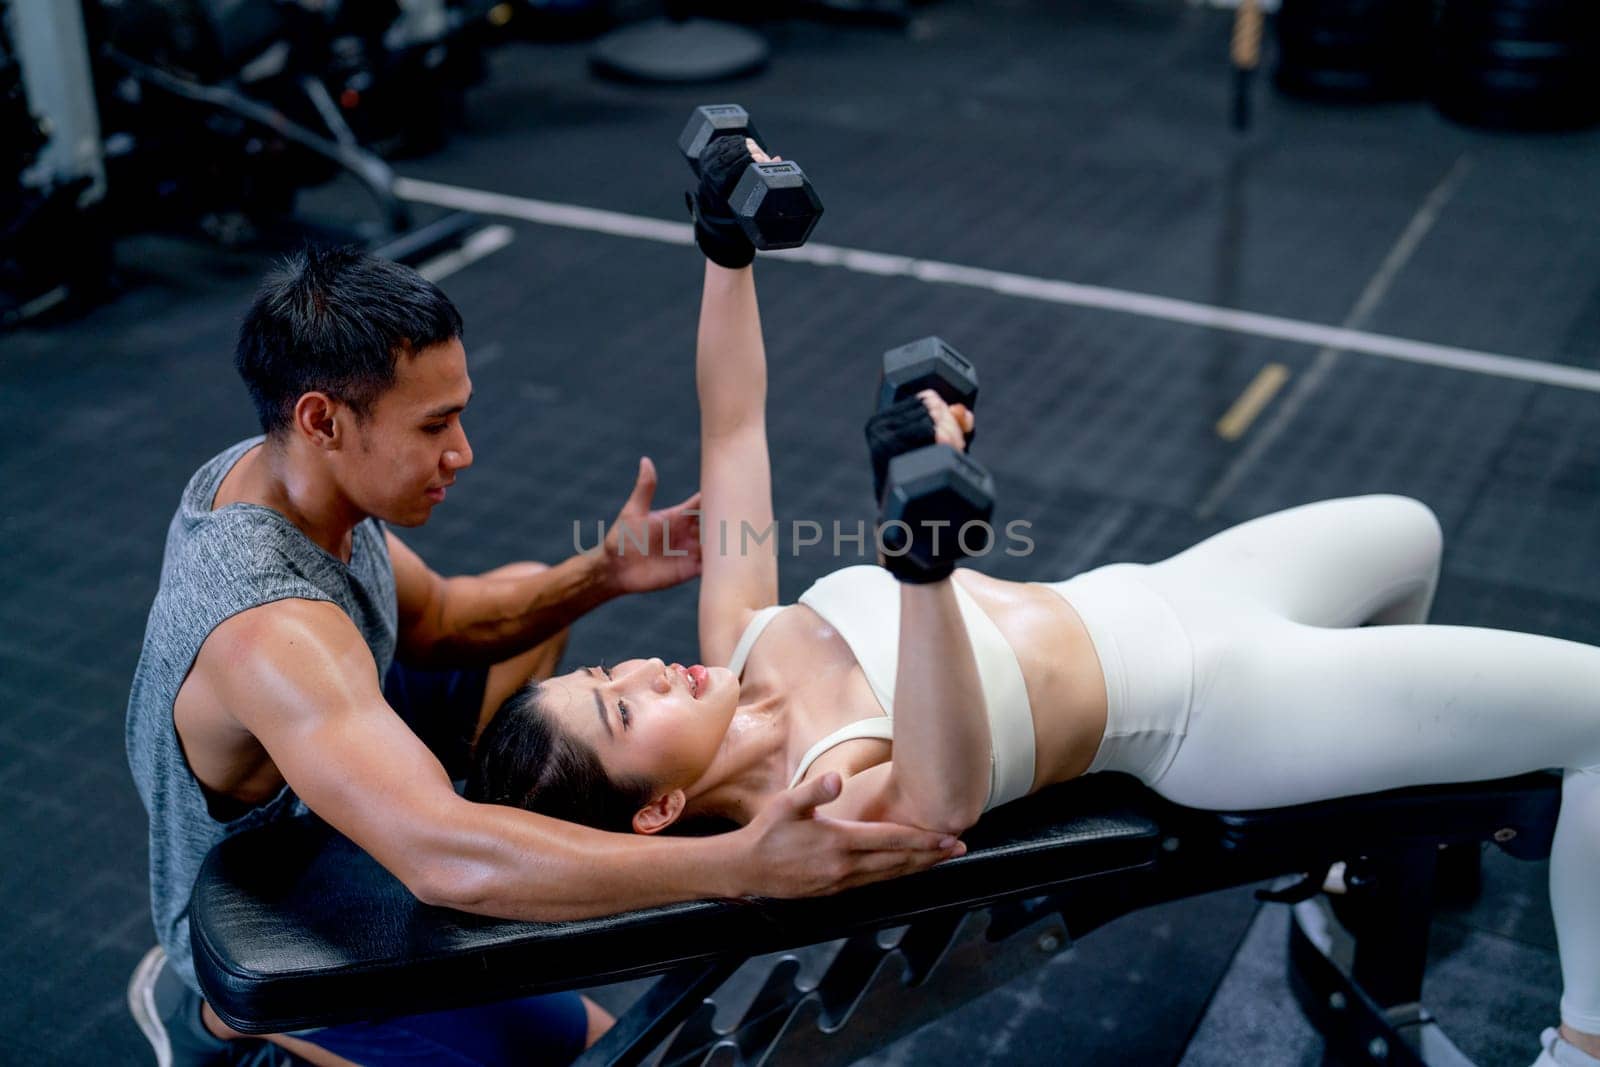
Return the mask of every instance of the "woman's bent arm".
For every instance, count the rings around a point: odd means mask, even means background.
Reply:
[[[992,740],[980,678],[952,578],[925,584],[902,583],[898,661],[895,689],[893,763],[888,782],[888,818],[956,834],[971,826],[982,813],[990,792]]]

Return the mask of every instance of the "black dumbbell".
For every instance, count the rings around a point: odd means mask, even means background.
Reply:
[[[933,389],[950,405],[960,404],[975,412],[978,389],[978,378],[974,365],[948,344],[934,335],[884,352],[876,410],[882,411],[896,403],[925,389]],[[967,434],[969,448],[975,434]]]
[[[993,544],[994,480],[984,466],[965,454],[939,445],[929,445],[897,456],[890,460],[880,513],[880,542],[884,550],[885,566],[903,581],[930,581],[947,576],[956,560],[990,550]],[[969,528],[976,522],[979,531]]]
[[[950,405],[961,404],[974,411],[978,392],[978,379],[975,366],[941,338],[932,336],[886,351],[883,356],[877,410],[882,410],[903,399],[930,388],[934,390]]]
[[[942,339],[930,336],[883,353],[875,413],[867,420],[866,435],[873,466],[874,490],[881,503],[889,459],[930,439],[927,417],[918,407],[916,417],[907,412],[891,413],[892,409],[926,389],[932,389],[950,405],[962,404],[974,412],[978,393],[978,381],[975,367]],[[969,449],[975,433],[967,432],[965,444]]]
[[[759,250],[774,250],[798,247],[808,239],[823,211],[822,202],[798,165],[788,161],[751,164],[728,199],[741,228]],[[679,147],[692,168],[698,175],[700,155],[707,145],[721,136],[751,137],[764,152],[768,150],[742,107],[731,105],[706,105],[695,109],[679,139]]]

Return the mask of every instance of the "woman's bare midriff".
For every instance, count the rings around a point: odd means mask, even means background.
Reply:
[[[969,569],[958,569],[955,578],[991,619],[1013,650],[1024,677],[1035,729],[1035,772],[1033,790],[1084,774],[1098,750],[1105,729],[1107,712],[1104,674],[1086,628],[1073,607],[1058,594],[1042,585],[999,580]]]

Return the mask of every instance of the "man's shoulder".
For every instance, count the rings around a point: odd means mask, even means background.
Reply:
[[[164,632],[188,633],[197,653],[221,643],[218,632],[263,633],[272,627],[300,625],[305,618],[320,619],[329,614],[354,626],[326,581],[320,580],[315,561],[308,561],[270,516],[232,512],[215,512],[169,543],[151,621]]]
[[[208,459],[198,467],[185,485],[169,531],[167,561],[169,569],[174,563],[196,565],[219,556],[232,561],[270,550],[269,546],[281,536],[279,529],[287,519],[267,507],[254,505],[214,507],[219,487],[238,461],[261,442],[260,436],[237,442]]]
[[[315,601],[331,598],[315,579],[315,562],[302,559],[303,554],[282,528],[283,523],[264,513],[266,508],[240,509],[236,506],[206,515],[199,521],[191,523],[169,542],[158,594],[176,606],[186,604],[198,611],[201,604],[230,615],[254,603],[274,602],[297,596]]]
[[[302,661],[315,655],[342,655],[357,647],[365,651],[366,645],[353,621],[338,605],[328,601],[289,597],[264,603],[234,614],[217,625],[207,637],[196,660],[196,668],[208,673],[219,670],[232,675],[268,661]]]
[[[316,545],[288,515],[264,503],[236,502],[214,510],[180,512],[181,531],[179,549],[199,561],[217,559],[234,569],[248,570],[254,564],[301,573],[317,573],[340,570],[332,556]],[[368,516],[355,526],[352,533],[360,549],[371,553],[384,564],[389,558],[385,529],[379,520]]]
[[[225,628],[243,637],[273,637],[317,639],[326,635],[338,636],[355,626],[347,614],[337,603],[320,599],[290,597],[267,602],[238,613],[219,625],[218,630]]]
[[[225,550],[250,555],[271,551],[294,535],[287,517],[265,505],[233,504],[220,509],[192,517],[188,524],[185,541],[205,551]]]
[[[264,437],[258,435],[237,441],[213,455],[198,466],[185,484],[180,499],[179,513],[193,517],[211,512],[219,488],[226,477],[244,456],[263,443]]]

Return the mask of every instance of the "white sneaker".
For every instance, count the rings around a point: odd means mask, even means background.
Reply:
[[[171,1041],[156,1004],[155,995],[156,981],[167,960],[164,950],[158,945],[147,952],[134,970],[127,989],[127,1002],[133,1018],[155,1052],[158,1067],[172,1067]]]
[[[127,1003],[134,1020],[152,1047],[158,1067],[227,1067],[255,1062],[272,1063],[273,1047],[262,1041],[224,1041],[209,1034],[201,1020],[201,998],[173,972],[163,949],[157,945],[144,955],[130,978],[127,991]],[[257,1054],[264,1051],[269,1054],[264,1058]]]
[[[1600,1060],[1562,1039],[1557,1029],[1552,1027],[1544,1030],[1541,1034],[1540,1041],[1543,1051],[1531,1067],[1600,1067]]]

